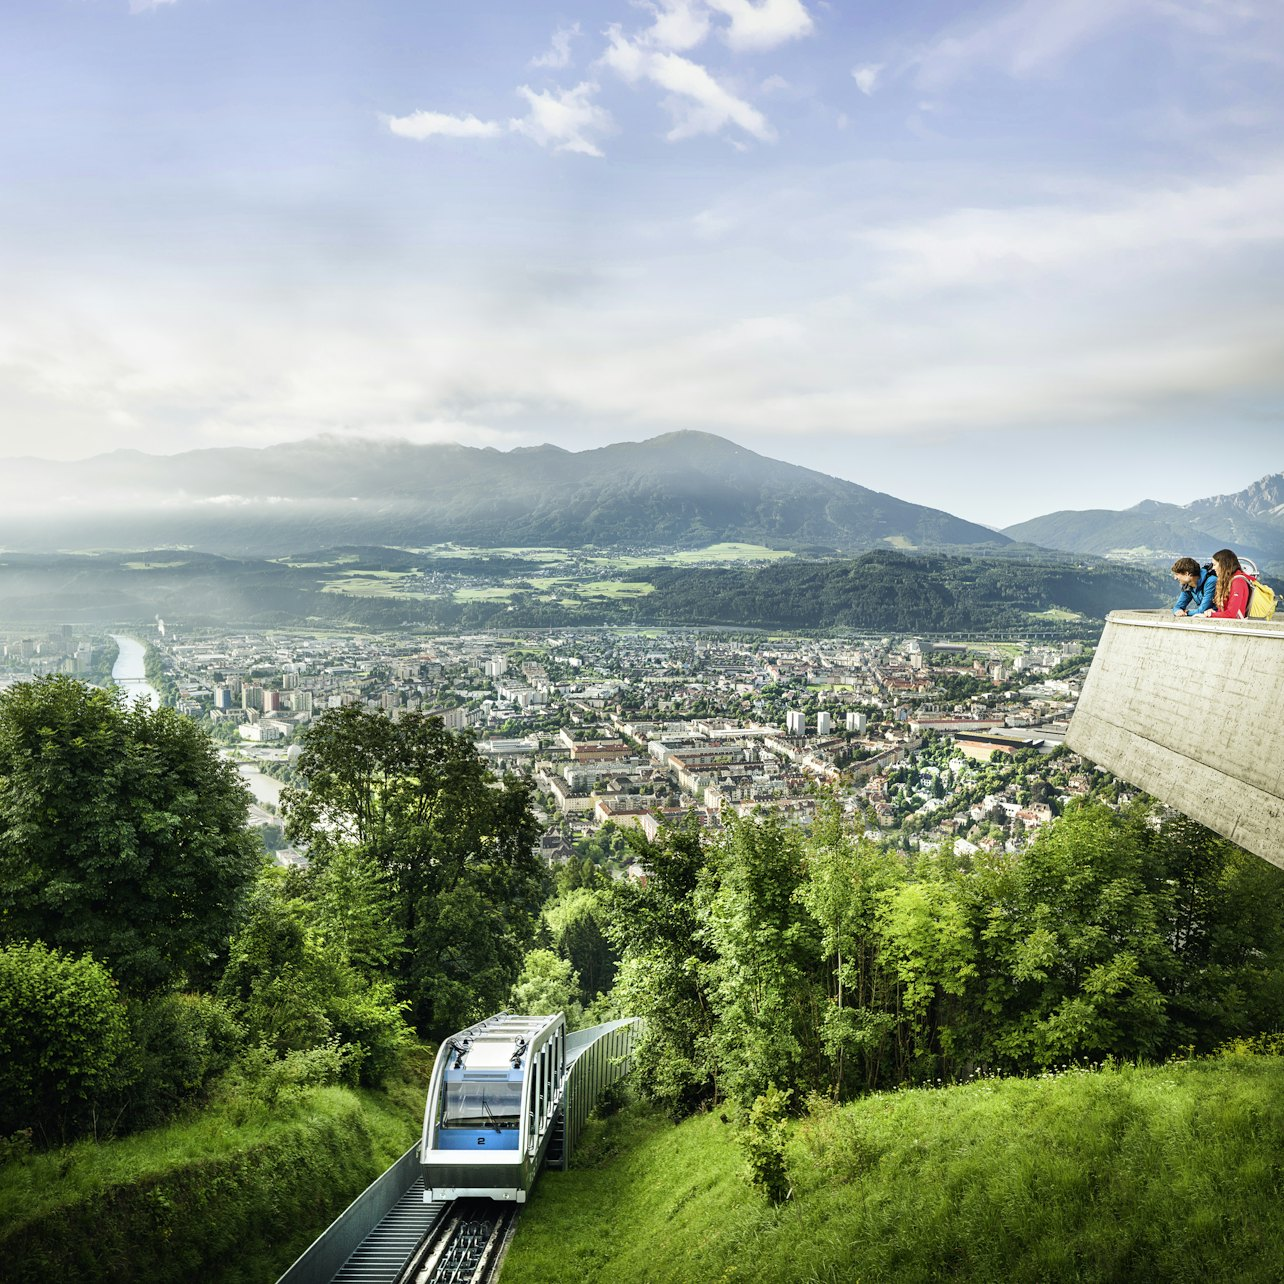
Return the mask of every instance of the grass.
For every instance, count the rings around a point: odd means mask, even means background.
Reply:
[[[584,597],[615,598],[633,598],[645,596],[654,591],[654,585],[647,582],[636,582],[613,580],[605,580],[584,583],[578,587],[578,593]]]
[[[0,1167],[0,1279],[17,1281],[71,1278],[111,1281],[193,1278],[231,1283],[276,1278],[347,1203],[409,1146],[417,1133],[422,1109],[422,1085],[404,1081],[378,1093],[332,1087],[310,1089],[294,1102],[248,1108],[243,1104],[208,1108],[190,1118],[113,1142],[79,1142],[60,1150],[14,1159]]]
[[[1052,607],[1040,612],[1027,612],[1028,618],[1052,621],[1078,621],[1084,618],[1081,614],[1064,608]]]
[[[504,601],[509,600],[517,589],[513,587],[491,587],[487,588],[467,588],[454,590],[453,599],[458,602],[479,601]]]
[[[1284,1058],[1243,1056],[1147,1068],[1121,1067],[877,1095],[840,1109],[825,1105],[793,1125],[787,1151],[794,1192],[787,1204],[775,1209],[748,1187],[733,1127],[714,1113],[674,1126],[638,1106],[595,1128],[581,1153],[582,1167],[541,1177],[505,1265],[503,1284],[563,1280],[685,1284],[692,1280],[811,1284],[936,1281],[1217,1281],[1278,1282],[1284,1275]]]

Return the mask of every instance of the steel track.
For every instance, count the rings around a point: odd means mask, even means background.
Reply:
[[[435,1228],[400,1278],[406,1284],[491,1284],[497,1277],[501,1254],[517,1210],[516,1206],[483,1199],[460,1199],[454,1201],[439,1220]]]

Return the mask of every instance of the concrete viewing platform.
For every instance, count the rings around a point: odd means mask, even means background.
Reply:
[[[1069,748],[1264,859],[1284,868],[1284,620],[1260,621],[1175,617],[1168,610],[1111,612],[1065,739]]]

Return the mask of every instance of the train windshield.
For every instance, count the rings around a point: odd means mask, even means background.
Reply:
[[[521,1083],[501,1080],[461,1081],[447,1082],[444,1086],[440,1119],[440,1126],[446,1128],[492,1128],[497,1130],[518,1128],[520,1123]]]

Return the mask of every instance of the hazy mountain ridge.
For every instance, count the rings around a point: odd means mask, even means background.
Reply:
[[[820,546],[848,553],[876,547],[945,548],[1001,547],[1012,542],[1002,533],[813,470],[773,460],[708,433],[680,432],[574,453],[550,445],[505,452],[487,448],[322,437],[259,449],[227,447],[159,457],[124,450],[71,464],[28,459],[7,461],[1,486],[0,544],[17,548],[117,547],[180,544],[237,554],[269,554],[342,543],[411,546],[451,541],[484,547],[648,544],[693,547],[720,541],[748,541],[787,547]],[[46,509],[56,499],[56,517]]]
[[[1208,497],[1180,506],[1147,499],[1127,510],[1061,510],[1005,528],[1003,533],[1014,539],[1065,551],[1102,556],[1132,555],[1142,560],[1158,561],[1182,555],[1205,557],[1225,545],[1264,564],[1284,564],[1284,472],[1265,476],[1238,493]]]

